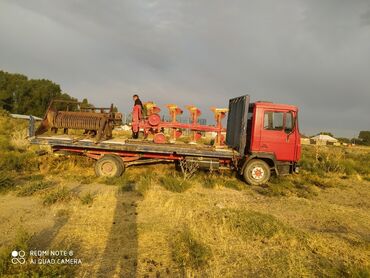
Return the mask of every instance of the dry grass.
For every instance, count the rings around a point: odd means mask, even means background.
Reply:
[[[172,253],[173,259],[180,269],[183,275],[190,274],[194,271],[200,270],[206,267],[211,256],[211,249],[207,246],[199,241],[188,229],[184,228],[184,229],[175,234],[172,242]]]
[[[44,196],[43,200],[43,204],[46,206],[48,206],[54,204],[58,202],[67,202],[71,200],[71,199],[75,197],[75,194],[65,187],[60,187],[62,188],[57,188],[57,189],[51,192]]]
[[[223,186],[221,181],[215,188],[205,188],[200,179],[192,180],[190,188],[183,193],[173,192],[160,185],[162,177],[172,172],[171,167],[165,166],[128,168],[126,173],[133,184],[130,191],[122,190],[122,180],[115,181],[113,186],[90,184],[75,184],[80,191],[84,187],[87,193],[81,193],[78,199],[72,198],[67,201],[55,202],[51,209],[62,210],[66,221],[63,227],[53,234],[53,242],[63,242],[63,238],[69,235],[76,237],[81,244],[80,255],[86,261],[85,265],[75,269],[78,275],[92,276],[104,270],[113,275],[121,269],[122,273],[134,273],[138,276],[153,276],[158,275],[166,277],[222,277],[259,276],[266,277],[296,276],[365,277],[368,273],[369,220],[369,194],[363,191],[369,184],[365,181],[359,181],[355,187],[347,179],[341,181],[347,185],[341,188],[336,185],[325,187],[313,185],[317,190],[314,195],[299,197],[292,188],[285,189],[291,194],[261,195],[249,186],[239,190]],[[231,180],[231,177],[213,174],[215,180]],[[137,192],[140,184],[145,187],[144,194]],[[113,246],[121,252],[111,252]],[[67,191],[54,196],[67,195]],[[56,217],[62,218],[59,212]]]
[[[330,146],[303,146],[303,156],[301,162],[303,169],[312,174],[324,176],[328,173],[332,173],[350,176],[359,175],[364,178],[369,177],[370,173],[370,147],[365,147],[359,148],[355,147],[349,148]]]
[[[28,140],[27,139],[28,132],[26,128],[22,128],[24,129],[19,129],[12,132],[10,142],[12,146],[19,150],[26,150],[29,146],[30,144]]]
[[[15,232],[16,236],[13,242],[9,247],[1,248],[0,253],[0,276],[3,277],[73,277],[76,272],[76,268],[72,267],[68,265],[34,265],[27,263],[21,265],[19,264],[14,264],[10,263],[10,255],[13,250],[24,250],[28,255],[31,248],[30,243],[32,236],[23,229],[19,229],[19,230]]]
[[[159,165],[128,167],[123,177],[107,179],[93,177],[92,161],[81,157],[62,157],[47,155],[37,159],[37,169],[27,170],[30,160],[35,159],[31,148],[21,152],[13,143],[0,139],[0,146],[5,154],[0,159],[0,163],[11,165],[8,169],[0,174],[0,185],[17,190],[0,196],[1,216],[8,220],[0,228],[0,233],[8,235],[1,239],[0,276],[19,276],[22,270],[29,276],[60,277],[66,276],[93,277],[99,275],[133,277],[349,277],[369,277],[370,207],[369,179],[370,175],[370,149],[323,147],[319,149],[304,146],[302,164],[303,168],[301,174],[276,178],[263,187],[248,186],[230,173],[212,173],[198,172],[184,184],[183,176],[171,165]],[[28,248],[29,242],[40,248],[69,248],[70,243],[84,263],[80,266],[55,268],[47,266],[16,268],[8,263],[9,250],[17,247]],[[31,236],[18,239],[8,230],[25,225]],[[9,237],[14,237],[14,241],[9,244]],[[28,198],[16,197],[17,193]]]
[[[368,275],[369,259],[367,234],[370,227],[362,222],[364,218],[369,219],[367,209],[356,206],[356,214],[352,214],[353,208],[344,206],[338,211],[333,210],[338,204],[331,204],[333,200],[309,200],[305,198],[287,197],[256,197],[250,189],[241,194],[237,191],[228,189],[202,189],[198,187],[180,195],[155,191],[151,191],[140,207],[142,217],[140,222],[143,228],[143,234],[149,234],[141,244],[144,250],[161,250],[162,254],[152,253],[151,258],[156,261],[166,261],[170,266],[171,273],[182,273],[182,268],[172,264],[169,258],[171,253],[162,238],[173,238],[171,231],[177,231],[182,225],[187,226],[195,240],[210,248],[211,257],[208,261],[208,267],[204,269],[187,269],[187,276],[236,277],[248,275],[276,277],[287,276],[345,276]],[[346,214],[353,216],[341,223]],[[361,201],[369,204],[364,195]],[[358,192],[351,197],[358,197],[362,193]],[[345,195],[349,193],[344,191],[339,194],[338,195]],[[339,258],[335,253],[342,254]],[[160,231],[159,235],[153,231]],[[321,218],[322,222],[316,222]],[[145,215],[150,211],[150,215]]]

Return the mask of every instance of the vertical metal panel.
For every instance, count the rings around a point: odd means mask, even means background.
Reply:
[[[31,114],[29,117],[29,124],[28,137],[34,137],[35,135],[35,119]]]
[[[245,155],[245,149],[247,141],[247,130],[248,112],[250,99],[250,95],[245,95],[240,97],[234,98],[229,100],[229,109],[227,122],[227,126],[226,143],[229,147],[234,149],[238,151],[242,157]]]

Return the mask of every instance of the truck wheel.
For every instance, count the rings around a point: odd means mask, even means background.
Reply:
[[[97,176],[116,177],[117,177],[121,176],[125,168],[122,160],[120,157],[113,155],[104,155],[104,156],[97,160],[94,167],[95,172]]]
[[[253,185],[260,185],[266,183],[270,178],[271,173],[269,165],[264,161],[259,159],[252,159],[251,162],[250,160],[244,170],[243,175],[244,179],[248,184]]]

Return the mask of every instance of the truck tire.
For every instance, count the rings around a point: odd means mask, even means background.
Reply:
[[[258,159],[253,159],[248,162],[248,163],[244,169],[243,174],[244,179],[248,184],[253,185],[258,185],[265,184],[270,178],[271,174],[270,167],[265,161]]]
[[[94,167],[95,173],[98,177],[102,176],[109,177],[117,177],[121,176],[125,169],[124,163],[123,162],[121,158],[115,155],[104,155],[104,156],[97,160]]]

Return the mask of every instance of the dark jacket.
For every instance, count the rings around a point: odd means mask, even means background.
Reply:
[[[138,97],[135,101],[134,105],[140,105],[141,107],[142,109],[143,107],[143,105],[140,99]]]

